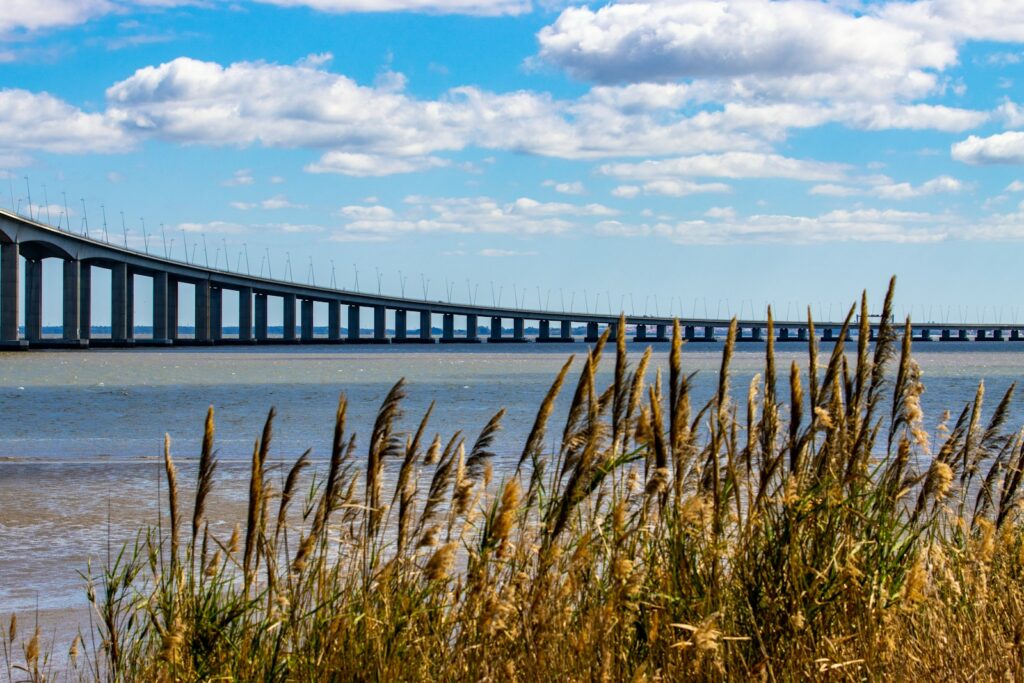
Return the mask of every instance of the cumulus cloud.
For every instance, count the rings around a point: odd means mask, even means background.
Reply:
[[[942,194],[953,194],[961,192],[966,189],[965,184],[958,179],[948,176],[939,176],[917,185],[907,182],[895,182],[884,176],[861,179],[864,185],[860,186],[840,185],[827,183],[814,186],[809,190],[809,194],[836,197],[869,196],[892,200],[906,200]]]
[[[18,89],[0,90],[0,150],[11,152],[38,150],[56,153],[75,154],[94,152],[104,153],[124,151],[132,147],[132,139],[108,114],[88,113],[46,93],[35,93]]]
[[[535,251],[527,251],[491,248],[487,248],[480,250],[479,255],[486,257],[510,257],[533,256],[538,253]]]
[[[585,189],[582,181],[564,182],[559,182],[552,180],[546,180],[541,184],[545,187],[550,187],[559,193],[570,195],[581,195],[585,194]]]
[[[746,178],[781,178],[813,181],[838,180],[845,177],[848,165],[789,158],[775,154],[739,152],[730,152],[716,155],[698,155],[670,159],[652,160],[636,163],[605,164],[598,169],[602,174],[626,180],[659,180],[676,177],[711,177],[737,179]]]
[[[573,204],[558,202],[543,202],[524,197],[511,202],[501,203],[486,197],[440,198],[409,196],[403,201],[404,207],[400,212],[380,205],[353,205],[344,207],[338,212],[346,221],[338,235],[340,239],[357,239],[368,236],[391,238],[403,234],[426,233],[488,234],[559,234],[587,225],[590,221],[617,215],[616,211],[600,204]]]
[[[255,209],[271,210],[288,209],[297,209],[306,208],[306,205],[293,203],[287,199],[284,195],[278,195],[256,202],[231,202],[230,204],[233,208],[244,211]]]
[[[250,169],[238,169],[232,176],[232,177],[221,182],[222,186],[229,187],[253,185],[254,179]]]
[[[324,12],[337,13],[408,11],[435,14],[462,14],[478,16],[518,15],[531,11],[532,7],[529,0],[256,0],[265,3],[285,7],[305,7]]]
[[[1024,132],[1018,131],[1010,131],[986,137],[981,137],[973,135],[962,141],[952,145],[951,153],[954,160],[973,165],[1010,164],[1019,164],[1024,163]]]

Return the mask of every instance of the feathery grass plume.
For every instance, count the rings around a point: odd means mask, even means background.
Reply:
[[[346,446],[345,437],[345,427],[348,401],[343,394],[339,398],[335,420],[335,426],[333,434],[331,455],[323,493],[321,497],[310,533],[314,541],[319,540],[320,535],[327,526],[331,515],[336,508],[339,490],[339,485],[346,473],[345,465],[355,447],[355,434],[351,436]]]
[[[612,393],[612,442],[613,448],[618,447],[620,438],[625,430],[622,422],[628,402],[628,386],[626,380],[626,376],[628,368],[628,359],[626,349],[626,322],[624,313],[620,313],[619,321],[616,327],[616,355]]]
[[[412,473],[426,427],[435,404],[433,400],[424,415],[414,436],[407,444],[406,450],[395,487],[394,495],[391,503],[392,508],[397,501],[399,505],[397,545],[397,552],[400,556],[405,545],[407,531],[412,511],[413,501],[416,493],[415,478]]]
[[[644,387],[646,371],[649,364],[652,352],[652,348],[649,345],[644,351],[629,382],[629,398],[624,419],[624,435],[628,438],[630,428],[644,395]]]
[[[177,472],[170,451],[170,436],[165,433],[164,444],[164,464],[168,487],[168,502],[171,530],[171,554],[172,572],[177,565],[179,556],[179,530],[180,524],[178,502]]]
[[[275,528],[274,539],[275,546],[282,530],[284,529],[287,519],[287,511],[293,497],[298,484],[299,477],[303,469],[307,468],[310,463],[311,450],[307,449],[296,461],[289,470],[282,491],[277,520]]]
[[[461,431],[457,431],[450,439],[440,456],[432,478],[422,512],[412,537],[420,537],[436,518],[437,514],[447,497],[446,493],[454,478],[457,454],[462,451],[464,441]]]
[[[256,545],[260,532],[260,518],[263,506],[264,464],[268,455],[273,433],[273,422],[276,412],[272,407],[268,412],[260,438],[255,441],[251,460],[248,504],[242,567],[245,580],[246,590],[251,585],[256,553]]]
[[[206,501],[213,487],[213,479],[217,464],[216,456],[213,450],[214,440],[214,409],[212,405],[208,408],[205,422],[199,466],[192,521],[192,555],[195,556],[196,541],[205,511]],[[200,558],[201,566],[206,558]]]
[[[809,405],[812,407],[818,405],[819,398],[818,393],[818,384],[819,380],[818,373],[818,344],[813,319],[812,309],[808,305],[807,310],[808,340],[808,393]],[[814,415],[812,409],[810,417],[812,429],[814,424]]]
[[[803,392],[798,365],[795,360],[791,363],[790,376],[790,413],[789,426],[790,472],[797,473],[800,468],[801,453],[803,449],[803,445],[799,435],[802,420],[803,398]]]
[[[423,571],[424,578],[430,583],[447,580],[454,566],[458,547],[458,542],[448,542],[436,550],[429,560]]]
[[[434,438],[431,443],[426,452],[423,459],[423,465],[427,466],[436,465],[441,453],[441,438],[439,434],[435,434]]]
[[[511,478],[502,489],[502,494],[496,510],[496,514],[492,515],[490,523],[483,533],[480,547],[482,551],[495,548],[499,557],[504,556],[506,549],[506,545],[513,528],[519,505],[521,490],[518,478]]]
[[[527,438],[522,452],[516,466],[516,477],[526,459],[534,460],[539,456],[545,436],[547,424],[554,407],[555,400],[560,392],[567,374],[576,356],[570,356],[559,372],[544,398],[534,420],[533,426]]]
[[[680,321],[676,318],[673,322],[673,329],[669,357],[669,397],[670,447],[674,449],[677,445],[678,432],[677,419],[677,407],[680,389],[682,361],[681,355],[683,344]]]
[[[475,481],[480,481],[486,466],[494,455],[490,449],[496,437],[497,433],[501,428],[501,422],[506,412],[504,407],[492,416],[481,432],[473,446],[466,461],[466,468],[468,476]]]
[[[378,411],[370,441],[367,466],[365,502],[367,506],[367,517],[366,532],[369,538],[376,536],[384,510],[381,498],[381,491],[385,458],[399,455],[401,451],[401,442],[395,432],[395,424],[401,415],[401,402],[405,397],[405,381],[403,377],[392,387]]]

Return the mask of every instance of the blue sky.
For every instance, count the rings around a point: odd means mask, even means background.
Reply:
[[[195,249],[196,259],[216,263],[258,272],[268,253],[273,275],[283,275],[289,257],[293,278],[341,285],[383,291],[444,298],[547,306],[691,315],[760,313],[771,302],[782,317],[810,304],[816,315],[834,315],[865,286],[877,301],[890,273],[900,276],[899,310],[940,320],[1024,321],[1017,285],[1024,229],[1024,5],[1016,0],[919,0],[915,2],[712,0],[625,2],[588,5],[526,0],[5,0],[0,6],[0,192],[0,204],[26,207],[30,187],[35,214],[60,221],[66,194],[70,225],[80,230],[84,203],[94,235],[102,233],[102,210],[112,239],[123,240],[122,210],[130,244],[143,249],[143,218],[152,251]],[[58,289],[47,286],[45,324],[60,324]],[[59,263],[46,263],[47,282],[59,282]],[[146,294],[139,294],[137,321],[145,323]],[[109,314],[98,304],[95,323]]]

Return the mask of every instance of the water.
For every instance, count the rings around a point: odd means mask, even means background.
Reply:
[[[86,602],[80,573],[131,536],[140,523],[156,522],[163,434],[169,432],[187,489],[191,487],[206,408],[215,405],[217,425],[216,443],[222,463],[210,512],[211,528],[225,539],[243,511],[248,458],[270,406],[277,407],[272,456],[275,461],[291,462],[308,447],[320,462],[328,456],[338,395],[344,391],[350,400],[348,427],[361,435],[360,455],[380,402],[394,381],[404,376],[409,382],[403,425],[411,431],[432,400],[437,402],[428,433],[448,436],[460,428],[472,439],[501,406],[509,410],[495,448],[497,476],[513,467],[542,397],[568,355],[575,352],[578,371],[585,345],[387,347],[282,347],[66,352],[0,353],[0,612],[80,610]],[[1009,385],[1024,376],[1024,344],[919,343],[914,354],[923,369],[927,390],[921,403],[932,426],[946,407],[956,412],[973,397],[979,378],[987,382],[987,415]],[[684,351],[684,369],[698,372],[694,390],[696,402],[710,397],[717,382],[721,345],[690,345]],[[744,397],[749,379],[763,368],[762,344],[741,344],[735,356],[733,384],[737,397]],[[785,383],[791,358],[806,366],[807,346],[778,345],[778,372]],[[548,433],[559,432],[572,388],[566,387]],[[667,345],[657,346],[648,378],[659,368],[667,373]],[[1010,426],[1024,425],[1024,408],[1014,407]],[[610,361],[600,368],[605,380],[611,373]],[[642,346],[630,345],[638,360]]]

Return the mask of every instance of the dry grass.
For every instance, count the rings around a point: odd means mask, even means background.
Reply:
[[[595,374],[608,334],[584,358],[559,446],[551,453],[543,447],[553,404],[568,375],[568,363],[545,398],[514,474],[494,482],[490,448],[503,413],[496,414],[470,448],[461,435],[427,441],[429,411],[411,436],[397,432],[405,386],[400,381],[387,396],[365,446],[346,432],[344,397],[339,403],[330,463],[299,510],[298,480],[309,459],[299,458],[279,492],[264,468],[274,425],[272,411],[253,452],[248,514],[242,534],[219,540],[203,524],[203,501],[214,487],[213,415],[207,421],[190,538],[181,543],[176,474],[169,452],[166,461],[172,528],[146,530],[90,583],[89,596],[97,615],[98,645],[78,654],[68,678],[108,680],[789,680],[820,676],[831,679],[1018,680],[1024,678],[1024,539],[1019,516],[1024,436],[1004,431],[1010,392],[985,421],[982,392],[944,429],[931,436],[922,429],[920,373],[910,354],[910,334],[883,325],[872,351],[863,325],[853,362],[839,345],[822,368],[812,343],[807,374],[789,367],[789,397],[778,395],[774,348],[768,343],[764,372],[735,401],[728,372],[737,330],[734,322],[725,343],[717,393],[706,405],[693,405],[676,326],[667,378],[646,379],[647,353],[633,369],[620,334],[611,386],[597,386]],[[13,620],[2,640],[8,678],[46,678],[37,635],[20,633]],[[890,320],[891,288],[881,320]]]

